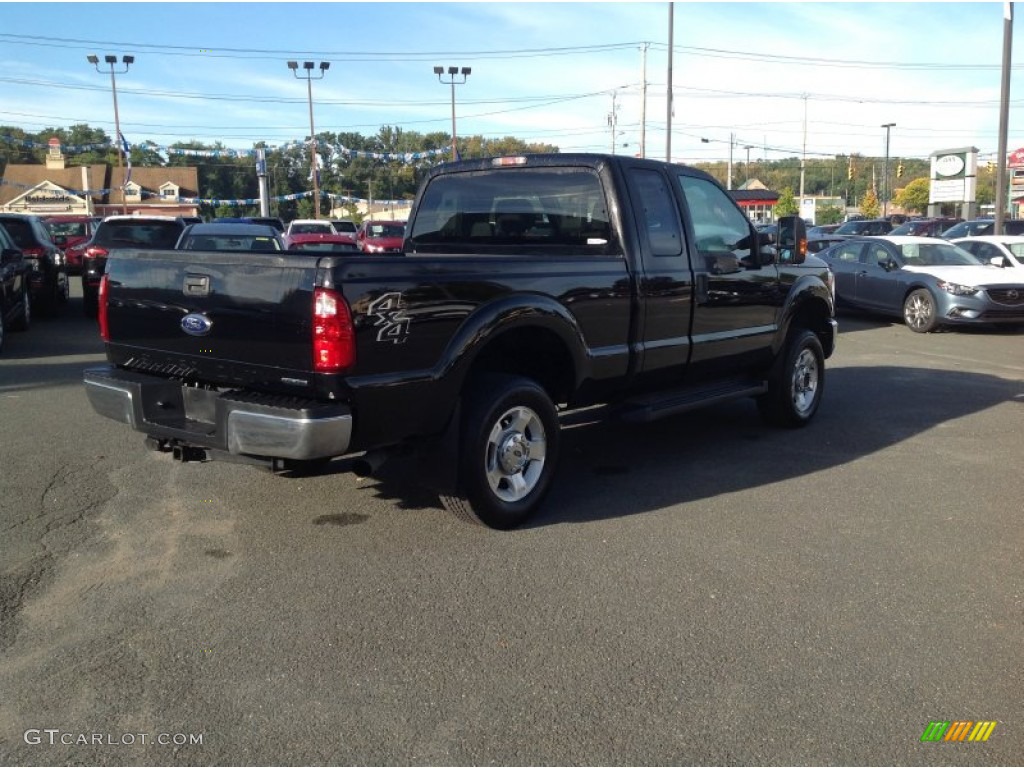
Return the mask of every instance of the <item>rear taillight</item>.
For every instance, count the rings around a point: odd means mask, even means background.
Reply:
[[[34,258],[38,259],[45,257],[45,250],[42,248],[36,247],[22,248],[23,257],[28,258]]]
[[[316,372],[335,373],[345,369],[355,362],[355,338],[351,315],[343,297],[337,291],[318,287],[314,293],[313,352],[313,367]]]
[[[108,285],[109,277],[105,274],[100,281],[98,295],[98,315],[99,327],[101,339],[105,342],[110,341],[108,317]]]
[[[84,256],[88,258],[94,258],[107,257],[109,254],[107,250],[98,246],[90,246],[84,251]]]

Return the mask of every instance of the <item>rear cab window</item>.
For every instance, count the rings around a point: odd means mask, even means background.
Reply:
[[[611,222],[603,186],[596,170],[584,167],[546,167],[491,169],[439,176],[431,181],[424,191],[414,220],[408,233],[409,253],[418,253],[583,256],[604,256],[621,255],[621,248]]]

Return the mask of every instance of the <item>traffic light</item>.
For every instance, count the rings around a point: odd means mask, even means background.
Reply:
[[[899,162],[897,166],[896,173],[897,178],[902,178],[904,171],[904,166],[902,162]]]
[[[850,159],[848,163],[848,169],[847,176],[848,180],[852,180],[854,171],[853,166],[852,159]]]

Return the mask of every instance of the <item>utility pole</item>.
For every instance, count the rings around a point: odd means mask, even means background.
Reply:
[[[641,114],[640,158],[646,158],[646,112],[647,90],[646,67],[647,69],[647,52],[649,43],[644,42],[641,49],[642,53],[642,89]]]
[[[1003,224],[1005,217],[1008,193],[1006,176],[1007,140],[1013,25],[1013,2],[1005,2],[1004,7],[1004,26],[1001,89],[997,174],[996,183],[996,204],[994,228],[994,234],[1004,234]]]
[[[434,66],[433,71],[438,77],[440,83],[451,85],[451,106],[452,128],[452,161],[461,160],[457,149],[456,128],[455,87],[458,84],[465,84],[468,77],[472,72],[471,67],[461,67],[449,66],[447,70],[448,80],[443,80],[444,69],[439,66]],[[461,80],[456,79],[457,76],[461,76]]]
[[[611,130],[611,140],[610,151],[613,156],[616,152],[617,114],[617,110],[616,101],[617,93],[613,90],[611,94],[612,100],[612,106],[611,111],[607,117],[607,123]]]
[[[666,136],[666,162],[670,163],[672,159],[671,152],[672,125],[673,107],[673,72],[674,28],[674,2],[669,2],[669,13],[668,26],[669,30],[668,43],[667,93],[667,114],[666,123],[667,127]]]
[[[800,166],[800,192],[799,190],[800,200],[799,205],[802,206],[805,193],[805,175],[806,157],[807,135],[807,106],[808,94],[804,93],[802,97],[804,101],[803,141],[802,152]]]
[[[313,184],[314,200],[314,218],[319,219],[320,215],[319,169],[317,159],[317,142],[315,134],[313,115],[312,86],[312,79],[323,79],[330,66],[329,62],[320,61],[319,66],[320,73],[319,77],[313,77],[314,62],[310,61],[303,62],[304,77],[298,74],[298,62],[288,60],[287,65],[297,79],[307,79],[307,84],[310,126],[310,148],[311,176]]]
[[[117,57],[113,55],[105,55],[104,61],[108,66],[111,79],[115,125],[115,133],[114,142],[117,149],[119,175],[121,176],[122,213],[128,213],[125,188],[127,184],[123,171],[124,166],[125,142],[120,130],[118,105],[115,74],[123,74],[127,72],[130,66],[134,61],[134,56],[128,55],[122,56],[123,70],[116,71],[114,67],[117,62]],[[87,59],[102,75],[103,71],[99,67],[99,58],[95,55],[88,55]]]
[[[734,134],[730,132],[729,139],[729,146],[727,170],[727,189],[733,189],[733,158]]]
[[[263,217],[269,217],[270,213],[269,202],[269,188],[267,175],[266,156],[264,148],[257,148],[255,152],[256,156],[256,166],[260,204],[260,215]]]
[[[890,137],[890,129],[895,126],[895,123],[888,123],[880,126],[886,130],[885,155],[883,170],[883,182],[882,186],[883,202],[883,218],[887,216],[887,206],[889,194],[889,159]]]

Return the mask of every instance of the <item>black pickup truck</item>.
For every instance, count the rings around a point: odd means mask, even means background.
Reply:
[[[599,403],[619,418],[641,422],[730,399],[753,396],[769,423],[798,427],[812,419],[824,394],[825,364],[835,345],[834,286],[826,264],[805,252],[804,222],[792,216],[781,220],[778,238],[758,234],[725,190],[700,170],[656,161],[598,154],[553,154],[471,160],[438,166],[425,174],[409,219],[402,254],[345,256],[140,250],[119,253],[108,261],[100,292],[99,320],[110,365],[84,371],[86,390],[95,411],[146,433],[148,445],[182,460],[226,459],[259,461],[278,469],[364,452],[353,464],[366,473],[391,451],[404,450],[419,459],[424,482],[437,489],[445,506],[463,518],[501,529],[518,525],[537,509],[550,485],[559,454],[560,412]]]

